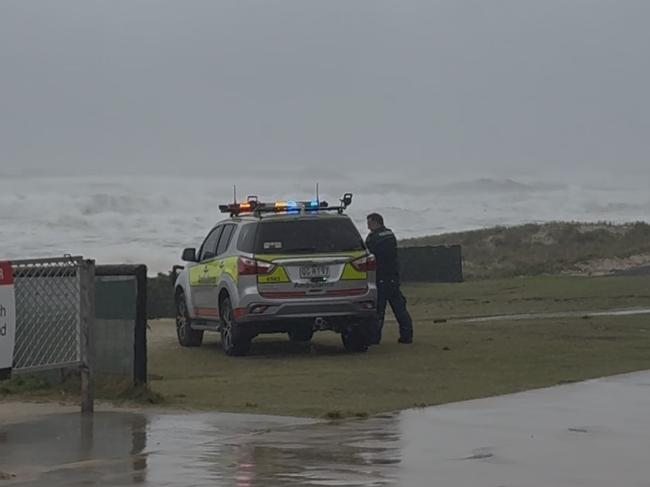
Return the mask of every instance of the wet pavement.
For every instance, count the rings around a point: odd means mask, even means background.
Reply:
[[[0,425],[0,471],[6,472],[0,486],[125,486],[274,486],[297,485],[324,486],[474,486],[575,487],[650,486],[650,372],[637,373],[509,395],[378,416],[367,419],[328,423],[289,418],[227,414],[153,414],[102,412],[86,418],[77,413],[55,414]]]
[[[449,321],[454,321],[470,323],[476,323],[498,321],[518,321],[532,319],[543,319],[566,318],[585,317],[630,316],[650,314],[650,308],[627,308],[623,309],[598,311],[575,311],[531,313],[517,314],[497,315],[469,318],[455,319]]]

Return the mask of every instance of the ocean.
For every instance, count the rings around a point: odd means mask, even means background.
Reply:
[[[215,222],[223,218],[217,206],[233,200],[233,177],[222,178],[179,175],[71,176],[0,176],[0,260],[76,255],[94,259],[100,264],[146,264],[150,274],[167,271],[180,262],[181,249],[200,245],[203,237]],[[353,203],[348,212],[365,238],[365,215],[375,211],[383,214],[387,224],[401,238],[531,222],[562,221],[603,221],[612,222],[647,221],[650,214],[650,195],[647,178],[613,183],[613,179],[597,178],[608,184],[553,178],[511,177],[502,178],[480,177],[432,178],[413,176],[406,182],[391,182],[361,174],[343,177],[330,176],[319,178],[320,198],[334,204],[345,191],[354,193]],[[237,182],[239,200],[253,193],[262,200],[311,199],[316,191],[313,179],[282,174],[259,174]]]

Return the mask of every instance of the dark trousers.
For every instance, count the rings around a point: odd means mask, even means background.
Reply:
[[[395,280],[379,280],[377,284],[378,297],[377,304],[377,318],[378,316],[377,328],[374,343],[379,344],[381,340],[382,332],[384,321],[386,305],[390,303],[391,308],[399,325],[400,339],[411,341],[413,335],[412,320],[406,308],[406,299],[401,292],[399,281]]]

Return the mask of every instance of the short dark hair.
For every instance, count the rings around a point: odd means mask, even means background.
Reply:
[[[377,213],[372,213],[368,215],[367,214],[367,219],[373,221],[373,222],[382,226],[384,225],[384,221],[383,216]]]

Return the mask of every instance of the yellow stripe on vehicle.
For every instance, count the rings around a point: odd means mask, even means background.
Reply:
[[[264,274],[258,275],[258,283],[270,284],[271,283],[284,283],[291,282],[284,268],[278,265],[270,274]]]
[[[359,271],[353,267],[351,263],[346,263],[340,280],[367,280],[367,272]]]
[[[212,286],[216,284],[220,273],[216,259],[195,265],[189,269],[189,278],[191,286]]]
[[[235,282],[237,282],[238,276],[238,256],[233,256],[227,258],[223,260],[224,265],[223,269],[223,273],[230,275]]]

